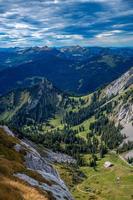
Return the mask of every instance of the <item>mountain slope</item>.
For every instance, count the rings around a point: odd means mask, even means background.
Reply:
[[[7,127],[3,126],[4,127],[0,127],[0,178],[1,176],[0,183],[0,199],[3,200],[22,200],[20,199],[27,200],[31,199],[54,200],[52,199],[58,200],[62,199],[63,200],[73,200],[73,199],[67,188],[64,183],[60,178],[57,172],[46,158],[41,156],[36,150],[28,144],[16,138],[14,135]]]
[[[104,88],[97,91],[89,95],[81,97],[74,97],[65,95],[53,86],[47,80],[43,80],[32,87],[23,88],[15,90],[0,98],[1,107],[0,116],[1,123],[6,123],[13,127],[15,126],[20,133],[20,135],[24,135],[33,141],[41,144],[56,151],[59,151],[70,155],[77,159],[80,164],[83,162],[79,156],[85,153],[93,154],[92,152],[96,154],[100,152],[100,146],[104,147],[106,151],[118,148],[125,138],[125,136],[121,135],[121,125],[123,126],[128,123],[132,123],[133,89],[133,81],[132,77],[133,71],[131,68],[129,71],[117,80]]]
[[[10,64],[7,63],[6,66],[12,66],[4,70],[0,71],[0,83],[1,87],[0,90],[0,94],[6,93],[16,87],[20,87],[20,84],[23,84],[24,80],[36,76],[45,77],[49,80],[61,90],[73,93],[79,94],[83,94],[94,91],[105,84],[107,84],[114,80],[124,73],[131,67],[133,66],[133,52],[132,48],[99,48],[101,47],[90,48],[78,47],[71,47],[58,49],[45,47],[41,48],[35,47],[36,48],[20,49],[16,50],[15,62],[14,60],[14,56],[9,56]],[[1,61],[1,65],[4,65],[4,63]],[[7,59],[5,62],[9,62]]]
[[[123,126],[128,123],[132,121],[133,119],[133,68],[131,68],[131,69],[118,79],[108,86],[106,87],[104,91],[107,96],[109,97],[113,96],[117,96],[117,99],[115,99],[116,102],[118,98],[118,104],[114,109],[115,112],[114,112],[116,116],[116,120],[120,122]]]
[[[45,79],[40,79],[40,82],[35,85],[28,87],[24,89],[20,89],[14,90],[6,95],[0,98],[0,108],[1,120],[8,122],[13,121],[13,122],[18,124],[19,125],[30,123],[37,123],[45,121],[50,117],[54,116],[55,113],[62,107],[64,102],[65,102],[65,96],[62,92],[58,90],[49,82]]]
[[[133,68],[132,68],[119,78],[104,88],[84,97],[73,97],[65,95],[57,89],[49,82],[45,79],[40,79],[34,86],[18,89],[13,91],[4,96],[0,97],[0,105],[1,103],[0,112],[0,120],[6,122],[10,122],[19,126],[41,124],[45,123],[46,128],[43,129],[47,131],[47,122],[50,120],[56,120],[56,116],[59,120],[55,125],[51,124],[50,127],[54,127],[55,129],[61,127],[63,128],[65,124],[72,126],[79,126],[87,120],[91,118],[95,118],[98,116],[103,115],[114,121],[115,123],[123,125],[132,121],[133,105],[133,101],[132,97],[133,91]],[[48,130],[49,128],[49,122],[48,124]]]

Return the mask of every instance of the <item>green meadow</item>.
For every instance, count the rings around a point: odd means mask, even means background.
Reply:
[[[65,166],[57,166],[58,169],[62,177],[67,183],[73,195],[76,200],[129,200],[133,199],[133,168],[129,166],[120,159],[116,154],[111,153],[106,155],[103,159],[99,160],[98,160],[96,169],[94,169],[88,166],[82,167],[79,169],[85,176],[82,181],[78,182],[80,183],[75,184],[74,179],[74,170],[70,172],[70,169]],[[113,166],[109,168],[105,168],[103,164],[107,161],[110,161],[113,165]],[[86,162],[89,158],[89,155],[85,155]]]

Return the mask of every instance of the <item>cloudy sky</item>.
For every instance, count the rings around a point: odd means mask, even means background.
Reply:
[[[0,0],[0,47],[23,46],[42,46],[46,45],[51,46],[70,46],[74,45],[91,46],[133,46],[133,0],[26,0]]]

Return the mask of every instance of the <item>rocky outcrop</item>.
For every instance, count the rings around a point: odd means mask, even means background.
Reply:
[[[72,157],[62,153],[57,153],[50,151],[52,150],[47,150],[47,156],[50,161],[60,163],[72,164],[76,164],[76,160],[72,158]]]
[[[111,95],[116,95],[118,94],[128,87],[133,84],[133,68],[132,68],[122,76],[113,82],[108,86],[107,87],[105,91],[106,95],[109,97],[113,96]]]
[[[121,106],[118,113],[117,117],[119,122],[124,126],[126,124],[130,123],[133,119],[133,105],[131,104],[125,104]]]
[[[128,151],[130,152],[125,153],[124,157],[127,161],[128,158],[130,158],[128,159],[133,158],[133,150]]]
[[[126,135],[126,139],[124,139],[124,142],[128,143],[126,142],[131,141],[133,141],[133,127],[132,123],[127,123],[129,124],[126,124],[124,128],[123,128],[121,132],[123,134],[121,135]]]
[[[45,161],[45,157],[42,157],[37,150],[32,147],[28,144],[22,141],[21,143],[22,147],[28,149],[28,150],[25,157],[25,163],[28,169],[30,169],[37,172],[38,173],[47,180],[47,181],[53,183],[50,185],[39,182],[34,179],[29,177],[25,174],[16,174],[14,175],[24,180],[30,184],[38,187],[43,190],[51,193],[54,199],[61,200],[73,200],[73,198],[70,193],[68,189],[63,181],[60,177],[58,173],[48,161],[47,158]]]
[[[5,126],[0,126],[0,128],[3,128],[7,134],[8,135],[14,137],[16,136],[14,134],[7,126],[3,125]]]
[[[36,179],[36,177],[32,177],[24,172],[14,173],[14,176],[19,177],[17,178],[21,179],[29,184],[34,187],[38,187],[42,192],[47,192],[51,194],[53,200],[73,200],[73,198],[64,182],[60,177],[58,173],[54,168],[48,158],[48,154],[45,158],[45,156],[41,156],[39,152],[32,146],[31,147],[30,143],[26,143],[26,141],[18,140],[18,143],[15,144],[13,148],[19,153],[24,152],[24,165],[26,166],[27,170],[29,170],[34,173],[34,172],[40,175],[43,178],[40,180]],[[12,137],[16,137],[15,136],[10,129],[6,126],[1,126],[8,135]],[[46,181],[41,181],[44,179]]]
[[[66,154],[58,152],[54,152],[51,150],[44,147],[42,149],[42,147],[40,148],[34,143],[30,141],[25,138],[24,141],[25,143],[34,149],[35,149],[40,153],[42,157],[45,157],[45,161],[46,159],[49,163],[53,164],[51,163],[59,163],[70,164],[74,165],[77,164],[76,158],[75,160],[73,157],[72,157]]]
[[[113,116],[113,120],[115,120],[116,124],[119,123],[124,127],[126,124],[130,123],[133,119],[133,95],[132,97],[133,89],[133,66],[131,69],[121,76],[121,77],[114,81],[106,87],[105,88],[102,93],[103,97],[107,98],[108,100],[106,104],[112,103],[111,119]]]

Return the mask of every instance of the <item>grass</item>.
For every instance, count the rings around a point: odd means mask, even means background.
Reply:
[[[117,155],[111,154],[110,154],[98,162],[98,166],[95,172],[94,168],[93,170],[88,167],[82,167],[81,169],[86,176],[87,177],[84,181],[84,182],[74,188],[73,193],[76,198],[76,195],[80,193],[79,197],[77,199],[81,199],[87,200],[89,195],[94,196],[91,198],[98,199],[119,200],[127,200],[131,199],[133,194],[132,187],[133,176],[132,169],[129,167],[118,158]],[[115,165],[109,169],[105,169],[103,165],[105,161],[109,161],[113,163]],[[118,184],[116,180],[118,176],[119,178],[120,176],[120,181]]]
[[[58,128],[59,130],[63,130],[64,126],[64,124],[61,124],[61,122],[63,114],[61,113],[57,113],[54,118],[51,118],[48,122],[47,124],[44,124],[43,129],[43,131],[47,131],[56,130]],[[94,117],[90,118],[86,120],[82,123],[76,126],[70,127],[74,130],[79,130],[79,127],[82,126],[84,127],[84,131],[79,132],[77,135],[78,136],[84,138],[86,140],[87,133],[91,132],[90,131],[89,126],[90,128],[90,123],[95,121],[93,120],[95,120]],[[71,98],[78,102],[80,100],[78,99],[82,99],[86,102],[82,105],[80,105],[80,108],[86,107],[90,104],[91,100],[91,98],[92,94],[90,94],[85,96],[79,97],[69,97]],[[78,111],[78,105],[77,107],[73,109],[71,107],[66,111],[76,111],[74,112]]]
[[[7,98],[3,99],[3,101],[8,101],[7,103],[10,108],[10,109],[8,108],[6,109],[7,111],[1,114],[0,119],[1,120],[7,121],[7,122],[11,120],[16,113],[21,109],[28,100],[29,98],[29,94],[26,92],[22,92],[22,94],[21,94],[19,102],[18,102],[14,107],[13,102],[14,97],[12,93],[10,94],[9,99]],[[12,104],[12,108],[10,107]]]
[[[17,179],[13,179],[5,177],[3,178],[2,176],[2,182],[0,179],[0,200],[32,200],[38,200],[36,199],[43,200],[48,200],[47,195],[48,194],[42,193],[43,192],[37,190],[37,188],[34,188],[26,184],[22,181]]]
[[[43,125],[43,131],[46,132],[46,131],[50,132],[56,130],[57,130],[58,127],[59,130],[63,130],[64,126],[65,125],[61,124],[61,118],[59,114],[58,114],[54,117],[56,118],[51,118],[48,122],[48,123]],[[71,127],[71,129],[76,130],[80,130],[78,129],[82,126],[84,127],[84,131],[79,132],[77,135],[79,137],[81,137],[85,139],[86,140],[87,135],[90,131],[89,126],[90,128],[90,123],[93,122],[94,122],[95,118],[93,117],[91,118],[90,118],[86,120],[82,123],[78,125]]]
[[[84,127],[84,131],[78,133],[77,136],[84,138],[86,140],[87,135],[90,131],[89,126],[90,128],[90,123],[94,122],[95,120],[95,118],[93,117],[91,118],[90,118],[87,120],[86,120],[82,123],[76,126],[71,127],[73,128],[71,129],[76,130],[78,129],[79,131],[79,127],[82,126]]]
[[[49,128],[55,130],[53,129],[57,129],[57,128],[61,130],[62,130],[64,126],[65,125],[61,124],[61,117],[62,119],[61,115],[62,116],[59,112],[58,114],[56,114],[54,118],[50,119],[48,122],[50,126]],[[46,128],[47,128],[47,127],[46,126]]]
[[[67,185],[70,190],[78,183],[82,183],[80,182],[83,180],[83,176],[82,178],[81,173],[79,169],[78,169],[74,166],[70,166],[66,164],[62,164],[56,163],[54,166],[57,170],[59,173],[61,177]]]
[[[72,184],[71,191],[71,192],[76,200],[125,200],[129,200],[133,199],[133,189],[132,191],[133,185],[133,168],[130,167],[120,159],[117,155],[113,154],[108,154],[101,160],[99,160],[97,166],[96,170],[87,166],[83,167],[80,167],[80,171],[84,173],[85,177],[83,181],[77,184]],[[66,182],[69,185],[71,182],[72,177],[68,170],[60,167],[58,169],[62,177]],[[104,165],[105,161],[109,161],[113,163],[114,165],[113,167],[106,169],[105,169],[103,165]],[[89,155],[86,155],[86,162],[89,158]],[[120,177],[120,181],[118,182],[116,177]]]

